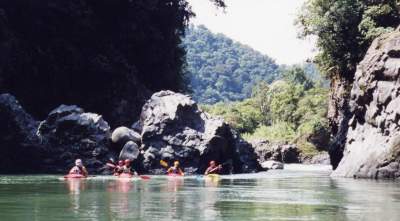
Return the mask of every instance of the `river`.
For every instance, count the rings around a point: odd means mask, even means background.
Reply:
[[[122,181],[107,177],[100,176],[81,181],[77,180],[71,181],[60,180],[58,176],[43,175],[27,176],[0,176],[0,220],[9,221],[28,221],[44,220],[59,221],[120,220],[160,220],[164,221],[175,220],[225,220],[229,221],[244,220],[380,220],[388,221],[400,219],[400,182],[386,181],[344,179],[331,178],[327,167],[317,166],[287,165],[287,169],[280,171],[271,171],[255,174],[250,174],[226,176],[219,180],[206,180],[195,177],[188,177],[184,179],[172,179],[161,176],[153,176],[149,181]]]

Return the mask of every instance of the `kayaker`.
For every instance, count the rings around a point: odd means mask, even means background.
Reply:
[[[117,176],[121,174],[122,172],[123,174],[124,166],[124,162],[123,160],[119,160],[118,163],[119,164],[115,166],[114,171],[114,175]]]
[[[182,170],[179,166],[179,161],[175,161],[174,164],[174,166],[170,167],[167,171],[168,174],[172,174],[177,175],[184,176],[184,174]]]
[[[82,175],[86,177],[88,176],[88,172],[86,168],[84,167],[81,159],[76,159],[75,161],[75,165],[69,172],[69,174],[77,174]]]
[[[222,167],[223,166],[219,165],[217,166],[215,161],[211,160],[213,161],[210,161],[209,166],[206,170],[204,174],[206,175],[211,174],[220,174]]]
[[[123,162],[125,163],[122,169],[122,173],[136,175],[134,176],[138,176],[138,174],[131,166],[131,160],[127,159]]]

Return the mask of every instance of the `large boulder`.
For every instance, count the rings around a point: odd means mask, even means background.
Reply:
[[[133,141],[137,143],[139,143],[141,142],[141,138],[140,134],[131,129],[130,129],[126,127],[117,127],[113,132],[111,138],[113,143],[125,145],[128,141]]]
[[[252,143],[255,151],[258,156],[258,158],[261,163],[265,161],[276,161],[284,163],[299,163],[301,162],[300,157],[300,151],[297,146],[293,144],[279,143],[270,142],[265,140],[260,140],[262,141],[255,141]]]
[[[39,123],[28,114],[24,110],[15,97],[9,94],[0,94],[0,129],[1,133],[0,140],[0,173],[31,172],[33,172],[38,169],[38,161],[41,157],[41,153],[43,148],[36,134],[36,129]]]
[[[81,158],[88,169],[90,173],[97,173],[102,172],[105,162],[111,157],[116,157],[108,148],[110,140],[110,128],[107,122],[99,115],[92,113],[85,113],[83,109],[73,105],[71,106],[62,105],[55,109],[48,115],[47,119],[40,123],[38,130],[38,134],[47,148],[46,154],[47,156],[43,161],[47,172],[64,172],[74,164],[75,159]]]
[[[384,35],[376,39],[371,46],[362,62],[358,66],[350,96],[350,108],[351,116],[347,128],[343,157],[335,171],[333,172],[332,176],[371,178],[396,178],[400,176],[399,164],[400,160],[400,82],[399,78],[400,70],[400,32],[396,31],[392,33]]]
[[[255,172],[260,168],[256,157],[250,144],[240,139],[236,134],[222,119],[212,117],[201,111],[193,100],[188,96],[182,94],[169,91],[162,91],[154,94],[146,103],[143,107],[140,119],[140,124],[142,140],[142,147],[144,151],[143,158],[143,167],[145,171],[156,173],[160,171],[161,166],[159,161],[164,160],[171,163],[175,160],[179,160],[186,171],[201,173],[206,169],[207,165],[210,160],[215,160],[220,163],[229,162],[233,163],[224,165],[224,172],[227,173],[231,171],[236,173]]]

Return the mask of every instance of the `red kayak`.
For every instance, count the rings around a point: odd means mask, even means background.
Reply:
[[[85,179],[86,177],[84,175],[80,174],[67,174],[69,175],[65,175],[64,178],[67,179]]]
[[[181,177],[184,176],[180,174],[168,173],[167,176],[174,177]]]
[[[118,176],[120,178],[131,178],[134,176],[131,174],[127,173],[123,173]]]

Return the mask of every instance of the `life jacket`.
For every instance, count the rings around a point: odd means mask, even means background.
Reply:
[[[71,175],[72,174],[76,174],[83,175],[83,172],[81,168],[77,166],[74,166],[72,169]]]
[[[124,166],[116,166],[114,170],[115,173],[122,173],[124,170]]]
[[[180,169],[177,167],[171,167],[170,169],[170,173],[173,174],[179,174],[180,176]]]
[[[131,173],[132,171],[131,172],[131,167],[123,166],[122,168],[122,172],[125,173]]]

